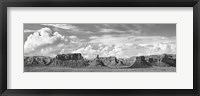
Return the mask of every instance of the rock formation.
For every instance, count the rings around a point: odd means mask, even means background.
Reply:
[[[69,54],[58,54],[56,57],[57,60],[83,60],[83,58],[81,54],[79,53],[73,53]]]
[[[153,66],[166,67],[174,66],[175,68],[176,64],[176,55],[168,54],[164,54],[160,55],[155,55],[145,56],[145,60],[150,64]]]
[[[105,66],[104,64],[101,60],[97,59],[94,60],[89,63],[89,66],[86,67],[88,68],[96,69],[107,68],[106,64]]]
[[[86,67],[90,64],[87,63],[89,62],[85,60],[54,60],[54,63],[50,66],[59,66],[71,68],[79,68]]]
[[[74,53],[72,54],[58,54],[54,60],[54,64],[53,62],[52,66],[60,66],[72,68],[76,68],[85,67],[89,65],[87,60],[84,60],[81,54],[79,53]]]
[[[88,60],[84,59],[80,53],[71,53],[69,54],[59,54],[54,58],[46,56],[25,56],[24,59],[24,66],[58,66],[70,68],[110,68],[116,69],[119,68],[145,68],[154,66],[163,67],[176,67],[176,55],[172,54],[153,55],[147,56],[141,56],[137,57],[135,56],[128,58],[124,59],[124,58],[117,59],[117,58],[113,56],[107,57],[99,57],[97,54],[97,57],[93,60]]]
[[[108,68],[104,63],[102,58],[98,57],[100,56],[98,54],[97,56],[94,60],[90,61],[89,66],[86,68],[99,69],[104,68]]]
[[[30,57],[26,56],[24,58],[24,65],[27,66],[34,66],[38,65],[42,66],[46,65],[44,66],[51,64],[53,61],[54,60],[50,57],[44,56],[31,56],[33,57],[29,56]]]
[[[108,57],[99,57],[99,61],[100,59],[105,65],[109,66],[113,66],[117,65],[118,61],[116,57],[112,56]]]
[[[133,65],[135,63],[136,59],[135,55],[134,57],[133,55],[132,57],[121,60],[122,61],[124,65],[129,66]]]
[[[162,62],[174,67],[176,67],[176,55],[170,55],[164,54],[164,56],[162,60]]]
[[[148,63],[147,63],[144,56],[139,56],[141,57],[136,57],[136,59],[134,63],[132,63],[134,64],[129,67],[131,68],[144,68],[153,67]]]

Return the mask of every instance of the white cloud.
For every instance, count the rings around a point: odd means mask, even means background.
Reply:
[[[102,28],[102,30],[101,28],[99,32],[106,33],[112,33],[110,32],[117,33],[128,33],[126,32],[130,33],[135,34],[140,34],[141,32],[141,30],[135,31],[137,30],[124,30],[110,29]]]
[[[42,48],[40,51],[41,54],[39,55],[45,56],[49,56],[50,54],[49,53],[53,51],[53,48],[51,47],[47,47],[49,48]]]
[[[128,46],[132,46],[134,44],[132,43],[127,43],[124,45]]]
[[[60,54],[64,54],[66,50],[64,49],[60,49],[62,50],[58,53]]]
[[[49,28],[43,28],[41,29],[36,31],[27,37],[27,41],[25,41],[24,46],[24,51],[26,54],[43,55],[52,56],[58,54],[77,53],[82,53],[82,55],[86,58],[94,58],[98,55],[103,56],[115,56],[119,58],[127,58],[132,56],[147,55],[155,54],[170,53],[176,53],[176,38],[170,38],[158,36],[142,36],[122,35],[110,35],[94,36],[90,36],[90,42],[79,39],[77,36],[70,35],[72,36],[63,36],[57,32],[51,32],[53,31]]]
[[[69,39],[70,43],[77,44],[84,42],[85,41],[80,39],[76,36],[68,36],[67,38]]]
[[[91,36],[90,39],[91,39],[90,43],[101,43],[107,45],[117,45],[115,46],[119,45],[120,46],[124,44],[126,42],[122,42],[124,41],[128,38],[124,37],[115,37],[111,35],[105,35],[101,36],[97,37],[99,36]]]
[[[69,36],[69,38],[73,39],[77,39],[77,36]]]
[[[173,42],[156,42],[153,44],[140,44],[137,46],[141,46],[140,49],[145,48],[146,50],[145,51],[145,55],[149,55],[160,54],[168,53],[166,54],[176,54],[176,45],[175,41]]]
[[[137,56],[143,56],[145,54],[139,53],[138,52]]]
[[[90,31],[84,31],[85,33],[92,34],[94,32]]]
[[[64,46],[64,43],[61,43],[56,46],[59,48],[60,48]]]
[[[123,44],[123,47],[126,43],[126,45],[141,44],[150,44],[166,42],[166,43],[168,42],[172,42],[176,41],[175,38],[170,39],[165,37],[157,36],[140,36],[124,35],[104,35],[100,36],[94,36],[88,37],[91,39],[90,43],[102,43],[106,45],[111,45],[122,46]]]
[[[90,45],[87,46],[76,50],[71,53],[82,53],[82,55],[86,58],[94,58],[98,55],[103,57],[112,56],[120,56],[122,53],[122,49],[118,47],[114,46],[116,47],[111,46],[113,47],[109,46],[103,46],[100,44],[96,46],[100,46],[102,47],[97,47],[95,50],[94,46]]]
[[[24,33],[32,33],[38,31],[36,30],[30,30],[26,29],[25,31],[24,29]]]
[[[108,33],[112,32],[116,32],[116,30],[114,29],[102,29],[98,32]]]
[[[40,25],[53,26],[57,28],[66,29],[75,29],[76,27],[69,24],[42,24]]]
[[[116,36],[108,35],[105,35],[101,36],[91,36],[90,39],[91,39],[90,43],[93,44],[97,43],[101,43],[107,46],[114,46],[121,49],[120,52],[122,53],[121,56],[117,56],[120,57],[127,57],[141,55],[141,54],[143,55],[160,54],[167,53],[172,54],[170,53],[175,54],[176,52],[176,38],[170,38],[158,36],[123,36]]]
[[[152,54],[164,54],[162,53],[175,54],[176,52],[176,45],[175,44],[163,43],[157,43],[159,44],[154,44],[152,48],[151,46],[148,51],[150,51],[147,53]]]
[[[64,40],[65,37],[58,33],[59,32],[54,32],[54,34],[50,28],[43,28],[35,32],[27,37],[27,41],[25,41],[24,46],[24,52],[27,53],[32,52],[30,51],[35,51],[35,49],[37,49],[39,47],[46,45],[55,43],[55,42],[60,40]]]

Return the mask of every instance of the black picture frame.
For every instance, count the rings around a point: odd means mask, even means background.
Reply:
[[[199,49],[200,43],[199,45],[200,38],[199,40],[200,35],[199,30],[200,32],[200,0],[2,0],[0,4],[0,19],[1,17],[0,26],[0,94],[3,96],[91,96],[95,95],[98,96],[102,95],[106,96],[110,95],[121,96],[172,96],[199,96],[200,88],[199,90],[200,85],[199,80],[200,82],[200,76],[199,53],[200,55]],[[7,89],[7,7],[193,7],[193,89]]]

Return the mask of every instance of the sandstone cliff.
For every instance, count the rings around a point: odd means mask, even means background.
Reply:
[[[100,57],[98,56],[92,60],[88,60],[84,59],[82,55],[79,53],[73,53],[69,54],[59,54],[54,58],[46,56],[25,56],[24,59],[24,66],[56,66],[72,68],[145,68],[154,66],[163,67],[176,67],[176,55],[172,54],[153,55],[147,56],[134,56],[129,58],[123,59],[124,58],[117,59],[117,58],[113,56],[107,57]]]

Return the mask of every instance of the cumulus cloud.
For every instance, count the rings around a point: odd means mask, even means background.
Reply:
[[[100,44],[96,46],[100,46],[95,48],[94,46],[90,45],[87,46],[76,50],[71,53],[82,53],[82,55],[86,58],[94,58],[98,55],[102,56],[102,57],[106,56],[104,57],[111,56],[120,56],[122,53],[122,49],[118,47],[114,46],[107,46]]]
[[[82,42],[83,44],[84,40],[85,39],[81,39],[76,36],[70,35],[72,36],[67,36],[69,42],[75,44],[80,44],[80,46]]]
[[[175,54],[176,52],[176,39],[174,38],[170,38],[158,36],[116,36],[108,35],[105,35],[101,36],[91,36],[90,39],[92,40],[89,42],[94,44],[97,43],[101,43],[107,46],[115,46],[119,48],[121,48],[121,53],[124,53],[119,57],[124,57],[137,56],[142,54],[143,55],[150,55],[157,54],[170,53]]]
[[[38,24],[41,25],[49,27],[50,28],[43,28],[39,30],[27,30],[29,29],[24,30],[24,33],[29,32],[25,37],[24,48],[24,54],[43,55],[47,55],[65,54],[73,52],[74,53],[81,53],[87,58],[93,58],[97,55],[104,56],[115,56],[119,58],[127,58],[131,56],[147,55],[167,53],[176,53],[176,37],[171,37],[160,35],[151,34],[150,37],[148,34],[144,36],[143,31],[144,33],[144,28],[140,28],[133,24],[96,24],[88,24],[90,25],[84,24]],[[53,32],[57,30],[59,32]],[[68,33],[63,33],[66,31]]]
[[[91,39],[90,43],[101,43],[107,45],[115,45],[120,46],[124,44],[123,40],[124,41],[128,38],[124,37],[115,37],[111,35],[104,35],[102,36],[94,36],[88,37]]]
[[[174,44],[162,43],[158,43],[160,44],[154,44],[152,48],[151,46],[148,51],[150,52],[147,52],[151,55],[152,54],[164,54],[162,53],[175,54],[176,52],[176,45]]]
[[[39,47],[55,43],[55,42],[59,42],[60,40],[64,40],[65,37],[58,33],[59,32],[55,32],[53,33],[51,29],[46,27],[47,28],[43,28],[39,30],[38,30],[32,34],[27,37],[27,41],[25,41],[24,46],[24,52],[27,53],[32,52],[30,51],[35,51],[35,49],[39,48]]]
[[[46,56],[50,56],[50,54],[48,54],[54,50],[52,47],[47,47],[49,48],[42,48],[40,51],[41,55]]]
[[[152,44],[141,44],[137,45],[140,46],[136,48],[139,49],[145,49],[145,50],[144,54],[147,55],[163,54],[165,53],[170,54],[176,54],[176,45],[175,41],[173,42],[160,42]]]

